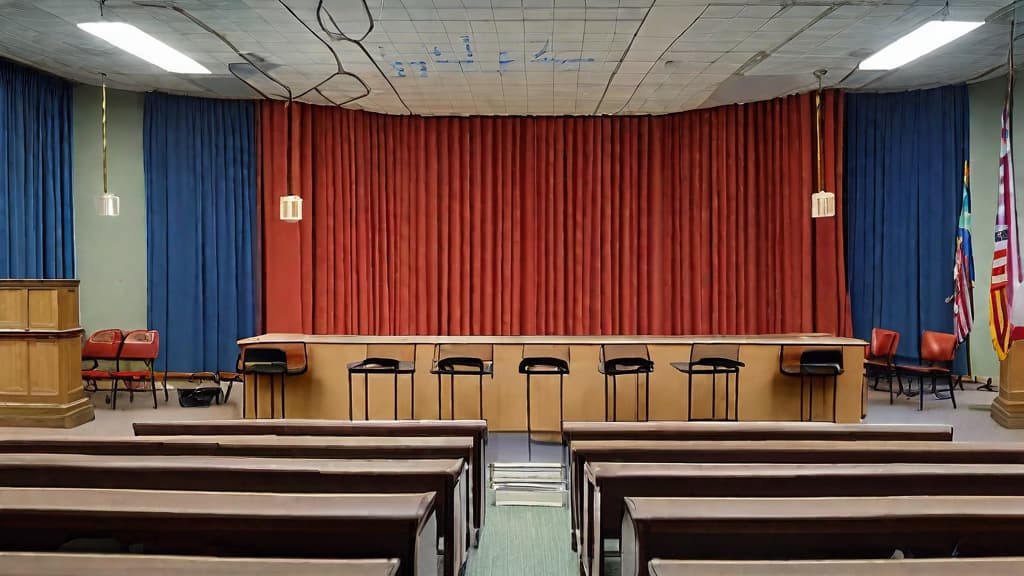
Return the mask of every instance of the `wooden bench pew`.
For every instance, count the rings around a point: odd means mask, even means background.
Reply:
[[[398,574],[399,561],[395,559],[339,560],[304,559],[243,558],[191,557],[106,554],[29,553],[0,552],[0,574],[7,576],[394,576]]]
[[[745,562],[723,561],[687,561],[654,559],[649,564],[650,576],[884,576],[1001,576],[1024,573],[1024,557],[1003,558],[974,558],[883,560],[832,560],[810,561],[749,561]]]
[[[619,538],[622,524],[624,499],[628,497],[716,497],[721,498],[906,496],[915,495],[974,496],[1024,496],[1024,465],[923,464],[739,464],[603,463],[591,462],[587,465],[583,516],[581,558],[585,566],[590,565],[590,574],[603,575],[605,554],[603,540]]]
[[[468,437],[400,437],[258,436],[172,436],[130,438],[118,437],[56,438],[26,438],[0,439],[0,453],[37,453],[41,452],[118,455],[182,455],[231,456],[333,459],[461,459],[470,463],[474,453],[474,440]],[[475,470],[470,466],[467,472],[471,500],[482,496],[483,489],[476,484]],[[471,540],[478,524],[473,516],[474,506],[469,506],[471,525],[468,529],[467,540]]]
[[[651,440],[603,440],[599,441],[573,441],[570,447],[569,465],[570,499],[572,518],[572,540],[574,550],[579,537],[578,531],[582,521],[583,470],[588,462],[644,462],[745,463],[900,463],[1024,464],[1024,445],[1011,443],[965,443],[918,441],[895,442],[881,441],[778,441],[774,440],[754,441],[673,441]]]
[[[314,493],[435,493],[438,522],[438,548],[442,553],[445,576],[457,576],[466,559],[467,497],[463,460],[328,460],[306,459],[190,456],[110,456],[67,454],[0,454],[0,486],[15,487],[134,489],[221,492]]]
[[[473,438],[473,454],[468,462],[472,475],[472,498],[474,530],[472,536],[473,545],[478,544],[479,530],[483,525],[486,508],[485,491],[487,425],[485,420],[453,420],[367,421],[280,419],[262,419],[258,420],[227,420],[133,423],[135,436],[228,435],[330,436],[461,437]]]
[[[953,427],[946,425],[875,424],[839,424],[827,422],[709,422],[653,421],[649,422],[564,422],[562,428],[563,444],[567,446],[574,441],[593,440],[829,440],[947,441],[953,441]]]
[[[398,558],[398,576],[433,576],[438,571],[434,494],[286,494],[47,488],[0,488],[0,551],[57,551],[71,543],[77,548],[82,539],[114,539],[124,546],[141,547],[146,554],[199,555],[292,558]]]
[[[909,556],[924,558],[1024,555],[1024,497],[907,496],[874,498],[786,498],[782,499],[706,498],[627,498],[622,523],[621,576],[648,576],[651,559],[765,560],[848,559],[885,559],[899,549]]]

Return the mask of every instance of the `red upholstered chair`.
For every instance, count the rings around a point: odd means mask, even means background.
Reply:
[[[918,366],[897,366],[897,372],[918,378],[919,386],[916,393],[919,397],[919,410],[923,410],[924,384],[925,380],[930,378],[932,386],[932,392],[938,399],[947,399],[939,394],[942,390],[937,389],[937,381],[941,379],[948,381],[948,397],[952,402],[955,410],[956,404],[954,390],[962,376],[954,376],[952,369],[957,347],[957,342],[954,334],[929,331],[923,331],[921,341],[920,356],[922,364]],[[915,393],[912,390],[906,394],[912,397]]]
[[[127,389],[130,393],[130,400],[133,400],[134,391],[151,389],[155,410],[157,406],[157,399],[154,366],[159,353],[159,333],[154,330],[133,330],[125,336],[118,358],[118,370],[113,373],[112,408],[116,409],[118,385],[118,381],[124,381]],[[121,364],[127,361],[142,362],[145,368],[141,370],[123,370]],[[165,402],[169,399],[165,379],[163,383]]]
[[[93,333],[86,338],[82,351],[82,361],[91,363],[90,367],[81,369],[81,375],[83,386],[87,391],[94,392],[99,390],[97,383],[101,380],[113,380],[113,374],[117,369],[117,361],[124,335],[123,331],[119,329],[103,329]],[[101,362],[108,364],[106,368],[101,368]]]
[[[890,404],[892,404],[894,395],[893,380],[895,376],[900,386],[900,393],[902,393],[902,385],[899,381],[895,363],[895,358],[900,338],[900,334],[896,331],[879,328],[873,328],[870,344],[865,350],[865,360],[864,364],[865,376],[873,380],[872,388],[878,390],[879,380],[884,377],[887,381],[890,398]]]

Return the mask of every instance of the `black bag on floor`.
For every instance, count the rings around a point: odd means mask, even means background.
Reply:
[[[219,405],[222,394],[222,390],[218,387],[201,387],[192,389],[178,389],[179,404],[183,407],[209,407],[215,400]]]

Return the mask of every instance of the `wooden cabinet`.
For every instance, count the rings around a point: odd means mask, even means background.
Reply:
[[[82,329],[79,324],[77,280],[0,280],[0,426],[17,426],[73,427],[93,419],[94,414],[92,402],[84,393],[80,376]]]

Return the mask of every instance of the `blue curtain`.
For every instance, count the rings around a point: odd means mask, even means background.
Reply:
[[[254,285],[253,252],[256,182],[254,108],[252,102],[211,100],[152,93],[146,95],[144,113],[144,160],[147,204],[148,313],[151,326],[161,332],[161,355],[158,369],[174,371],[233,370],[237,353],[236,339],[254,335]]]
[[[961,197],[964,162],[968,156],[968,93],[965,86],[950,86],[936,89],[886,94],[848,94],[846,99],[845,190],[847,269],[855,336],[868,340],[873,326],[897,330],[902,335],[898,352],[901,361],[918,361],[921,331],[953,332],[952,306],[944,301],[952,294],[955,239]],[[966,347],[961,347],[958,370],[964,370],[963,357]]]
[[[70,84],[58,78],[0,60],[0,203],[0,278],[75,278],[75,266],[72,185],[72,93]]]

